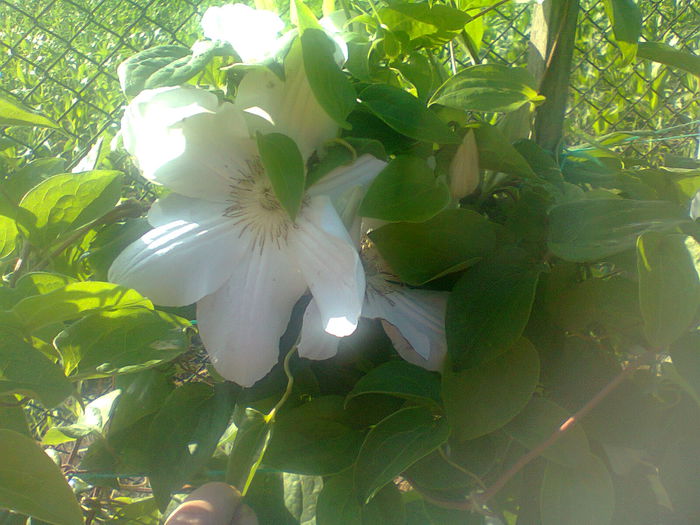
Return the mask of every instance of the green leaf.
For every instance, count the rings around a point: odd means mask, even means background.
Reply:
[[[0,95],[0,126],[36,126],[43,127],[58,128],[58,125],[51,120],[27,108],[18,102]]]
[[[641,35],[642,29],[642,15],[640,10],[634,0],[604,0],[604,4],[605,10],[612,25],[615,40],[623,56],[623,60],[625,64],[630,63],[637,51],[638,41]]]
[[[27,436],[32,437],[22,405],[14,395],[7,395],[5,396],[0,396],[0,429],[12,430]]]
[[[40,402],[50,408],[59,404],[73,392],[72,386],[59,367],[41,352],[18,336],[3,330],[0,334],[0,395],[11,393],[21,393],[38,398]]]
[[[262,134],[258,133],[257,142],[261,160],[279,202],[293,220],[294,220],[301,207],[305,185],[305,171],[303,158],[295,142],[286,135],[279,133]]]
[[[402,221],[413,222],[423,222],[433,217],[448,205],[450,201],[450,192],[444,180],[436,178],[424,159],[410,156],[398,156],[389,163],[376,178],[368,190],[358,210],[358,215],[394,222]]]
[[[589,455],[589,461],[578,466],[574,469],[563,467],[553,463],[547,464],[541,489],[541,507],[542,525],[607,525],[611,523],[615,505],[612,481],[606,467],[602,461],[595,456]]]
[[[519,414],[504,427],[505,432],[529,449],[535,448],[547,439],[570,418],[569,413],[557,404],[541,397],[533,397],[523,411]],[[563,466],[573,467],[586,461],[590,455],[588,440],[580,424],[570,427],[560,439],[544,451],[542,456]]]
[[[305,30],[301,36],[301,42],[304,65],[304,69],[310,86],[319,104],[338,125],[347,129],[351,126],[346,121],[347,116],[356,104],[356,94],[349,80],[338,66],[334,58],[335,44],[321,29],[310,28]]]
[[[83,414],[80,415],[74,424],[66,425],[60,425],[50,428],[42,438],[42,445],[58,445],[75,439],[93,435],[100,438],[110,417],[115,401],[122,393],[118,390],[112,390],[107,393],[95,399],[86,405]]]
[[[427,108],[419,99],[401,89],[384,84],[373,84],[363,90],[360,95],[361,101],[378,117],[393,129],[413,139],[430,142],[442,143],[458,143],[462,140],[434,113]]]
[[[136,291],[106,282],[87,282],[72,283],[42,295],[28,297],[18,302],[11,311],[19,325],[23,326],[27,330],[32,331],[47,325],[75,319],[96,311],[109,311],[123,308],[138,307],[153,309],[153,304]]]
[[[509,67],[497,64],[481,64],[465,68],[450,78],[438,88],[428,104],[439,104],[461,110],[470,111],[501,112],[512,112],[527,104],[541,102],[544,98],[538,94],[535,88],[535,82],[531,75],[526,69],[518,67]]]
[[[150,452],[151,462],[150,480],[155,498],[161,510],[165,510],[172,492],[178,489],[205,465],[211,457],[222,434],[228,425],[233,406],[234,396],[232,385],[221,383],[213,388],[203,383],[187,383],[172,392],[161,409],[152,420],[147,438],[147,447]]]
[[[33,222],[25,233],[32,244],[42,247],[48,247],[62,235],[83,225],[103,215],[117,203],[121,192],[121,180],[120,173],[115,171],[90,171],[78,174],[69,173],[52,176],[31,189],[24,197],[20,203],[21,208],[31,213]]]
[[[370,502],[362,507],[362,525],[406,525],[406,512],[401,493],[395,484],[389,483],[376,493]]]
[[[666,44],[659,42],[641,42],[638,44],[637,57],[655,61],[666,65],[683,70],[696,76],[700,77],[700,56],[694,54],[686,51],[680,50]]]
[[[344,399],[339,396],[324,396],[282,413],[276,420],[273,435],[264,458],[264,465],[283,471],[311,475],[327,475],[337,473],[353,464],[363,438],[362,432],[352,426],[348,412],[344,408]]]
[[[302,34],[311,29],[320,29],[322,28],[313,12],[306,4],[303,0],[293,0],[290,4],[290,17],[293,23],[298,27]]]
[[[354,489],[354,481],[350,471],[345,473],[335,476],[326,481],[323,488],[318,497],[316,518],[318,525],[363,525],[362,518],[362,508]]]
[[[500,254],[497,258],[483,260],[467,270],[457,283],[448,299],[445,324],[448,350],[453,366],[457,369],[467,368],[500,355],[519,339],[529,319],[541,267],[530,262],[527,255],[518,249],[510,249]]]
[[[189,48],[176,45],[165,45],[153,47],[135,54],[120,64],[117,70],[122,89],[127,97],[133,97],[145,89],[152,89],[160,87],[181,85],[203,70],[213,56],[223,51],[226,47],[219,43],[211,43],[195,55]]]
[[[660,350],[666,348],[690,328],[700,305],[700,247],[692,237],[679,234],[664,234],[656,232],[648,232],[639,237],[637,244],[637,263],[639,279],[639,295],[642,316],[644,320],[644,329],[647,339],[652,346]]]
[[[0,455],[3,459],[2,469],[0,469],[0,508],[7,508],[56,525],[78,525],[83,523],[82,511],[71,489],[58,467],[36,444],[31,438],[10,430],[0,429]]]
[[[323,478],[319,476],[307,476],[285,472],[283,475],[285,505],[289,511],[299,523],[299,525],[315,525],[316,506],[319,494],[323,487]]]
[[[459,441],[464,441],[482,436],[502,427],[523,410],[528,403],[538,383],[540,367],[538,353],[527,339],[521,338],[505,353],[474,368],[455,373],[448,366],[443,374],[443,386],[442,395],[454,437]]]
[[[435,373],[401,360],[388,362],[373,369],[359,380],[347,396],[347,401],[361,395],[370,394],[384,394],[398,397],[421,403],[426,403],[441,406],[439,376]]]
[[[421,2],[412,3],[404,2],[391,2],[389,6],[381,9],[379,13],[379,18],[391,31],[406,33],[411,40],[442,32],[457,32],[463,29],[466,23],[470,20],[470,16],[458,9],[444,5]]]
[[[175,387],[171,382],[170,374],[158,369],[149,369],[137,373],[115,378],[116,388],[120,390],[121,394],[117,400],[111,419],[109,430],[110,437],[130,429],[133,425],[146,417],[160,410],[164,402]]]
[[[419,285],[445,274],[462,269],[492,252],[496,243],[495,227],[483,216],[473,211],[462,209],[451,209],[442,212],[424,223],[399,223],[386,225],[371,232],[370,237],[392,269],[404,282],[413,285]]]
[[[434,415],[430,409],[420,406],[402,409],[379,422],[368,434],[360,450],[355,467],[355,485],[361,500],[366,502],[374,496],[376,492],[417,461],[437,448],[448,439],[450,429],[445,418]]]
[[[509,174],[517,175],[528,178],[535,178],[536,176],[534,172],[524,157],[510,143],[509,139],[496,127],[485,123],[481,123],[468,126],[474,129],[479,155],[479,168],[486,169]]]
[[[264,414],[252,408],[246,408],[240,421],[236,420],[237,430],[232,449],[229,455],[226,476],[226,481],[230,484],[240,488],[241,492],[246,492],[255,478],[254,477],[266,451],[271,438],[272,422],[268,420]]]
[[[188,341],[183,329],[190,324],[183,319],[165,313],[143,308],[129,308],[115,311],[98,312],[90,315],[73,324],[56,337],[54,344],[63,356],[65,371],[75,379],[86,379],[133,372],[154,366],[173,359],[188,350]]]
[[[371,155],[381,160],[386,160],[387,156],[383,146],[381,142],[370,139],[358,139],[350,137],[345,137],[342,144],[338,142],[334,142],[324,147],[325,152],[319,161],[310,168],[306,178],[306,188],[310,187],[317,182],[321,180],[333,170],[342,166],[349,166],[358,158],[366,154]]]
[[[684,335],[678,339],[671,345],[670,352],[674,366],[679,375],[684,379],[693,390],[699,400],[700,398],[700,332],[695,331]]]
[[[614,255],[634,247],[638,236],[647,231],[667,231],[689,220],[679,207],[669,202],[661,201],[642,201],[610,198],[612,199],[592,199],[569,202],[555,206],[550,210],[549,217],[550,228],[548,243],[549,249],[557,256],[569,261],[578,262],[593,261]]]

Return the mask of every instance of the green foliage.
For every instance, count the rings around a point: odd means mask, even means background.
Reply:
[[[275,193],[280,203],[288,213],[293,221],[301,207],[305,184],[305,176],[304,161],[298,148],[292,139],[282,133],[271,133],[266,135],[258,134],[257,143],[262,163],[269,177]]]

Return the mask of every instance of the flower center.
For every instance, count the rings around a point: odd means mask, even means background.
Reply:
[[[231,205],[225,210],[224,215],[235,220],[235,224],[242,226],[241,235],[245,232],[250,232],[253,236],[253,249],[258,248],[262,250],[266,242],[274,242],[279,249],[286,242],[288,233],[295,226],[289,216],[280,203],[276,196],[259,157],[246,161],[246,168],[242,169],[232,183],[229,198]]]

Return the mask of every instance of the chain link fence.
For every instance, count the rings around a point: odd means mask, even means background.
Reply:
[[[226,2],[217,0],[0,0],[0,94],[12,96],[59,122],[61,129],[6,128],[0,131],[0,148],[14,148],[17,156],[62,156],[70,162],[79,159],[101,135],[108,142],[116,132],[124,101],[116,75],[116,67],[122,60],[136,52],[154,45],[176,43],[190,45],[199,37],[199,18],[208,6]],[[676,157],[697,156],[700,113],[698,109],[698,77],[647,61],[636,60],[628,66],[621,66],[620,55],[612,40],[611,29],[599,0],[583,0],[579,20],[566,125],[567,144],[583,143],[614,132],[635,131],[623,139],[623,151],[629,154],[667,161]],[[483,61],[517,65],[526,64],[532,3],[508,2],[490,10],[484,17],[484,39],[478,54]],[[694,53],[700,53],[700,5],[694,0],[647,0],[639,3],[644,15],[644,38],[669,44]]]

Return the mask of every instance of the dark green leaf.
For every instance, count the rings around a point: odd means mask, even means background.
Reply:
[[[425,407],[418,406],[406,408],[394,413],[378,423],[368,434],[361,448],[355,467],[355,486],[362,501],[368,501],[376,492],[417,461],[434,450],[447,440],[450,430],[446,420],[442,417],[436,417],[431,410]]]
[[[497,64],[481,64],[468,67],[462,70],[442,84],[433,95],[429,104],[440,104],[461,110],[495,112],[511,112],[529,103],[541,102],[544,98],[538,94],[534,87],[535,81],[526,69],[517,67],[509,67]]]
[[[352,426],[348,412],[344,408],[344,399],[339,396],[324,396],[283,413],[277,418],[274,428],[274,432],[264,459],[264,465],[288,472],[313,475],[327,475],[336,473],[348,467],[354,462],[363,438],[362,432]]]
[[[170,499],[170,494],[179,488],[204,466],[211,457],[222,434],[228,425],[233,406],[234,397],[231,385],[222,383],[213,388],[203,383],[187,383],[172,392],[161,409],[152,420],[147,438],[147,446],[151,456],[150,482],[160,509],[164,510]]]
[[[399,156],[392,160],[389,164],[376,178],[365,195],[358,212],[361,216],[374,218],[394,222],[402,221],[413,222],[423,222],[433,217],[448,205],[450,201],[450,192],[444,180],[435,178],[433,171],[427,165],[424,159],[410,156]]]
[[[0,126],[36,126],[43,127],[58,128],[57,124],[45,117],[25,107],[17,101],[4,97],[0,97]]]
[[[158,412],[174,388],[170,380],[170,375],[158,369],[150,369],[141,372],[116,378],[116,387],[122,392],[116,402],[109,426],[109,435],[111,436],[130,429],[133,425],[147,416]]]
[[[510,435],[526,447],[532,449],[539,445],[547,439],[569,419],[570,415],[556,403],[540,397],[533,397],[523,411],[519,414],[504,427],[504,431]],[[581,426],[577,424],[571,428],[555,443],[546,449],[542,454],[546,458],[564,466],[573,467],[589,459],[590,451],[587,438]]]
[[[419,100],[412,95],[398,88],[383,84],[374,84],[364,89],[360,95],[361,101],[377,116],[388,125],[400,133],[417,140],[440,143],[457,143],[461,141],[436,114],[432,112]]]
[[[238,427],[232,450],[229,456],[226,477],[228,483],[237,487],[244,492],[248,489],[267,449],[271,437],[272,423],[260,412],[251,408],[247,408],[241,421],[236,423]]]
[[[0,429],[12,430],[32,438],[22,406],[16,397],[11,395],[0,396]]]
[[[366,394],[386,394],[423,403],[431,403],[439,406],[441,402],[440,397],[440,383],[439,376],[422,368],[403,361],[391,361],[375,368],[361,378],[355,385],[353,389],[347,396],[347,400]]]
[[[319,161],[310,168],[306,178],[306,186],[309,187],[321,180],[333,170],[342,166],[347,166],[363,155],[368,154],[382,160],[386,160],[387,156],[383,146],[381,142],[370,139],[360,139],[348,137],[342,140],[348,144],[333,143],[325,147],[325,153]]]
[[[7,508],[56,525],[78,525],[83,523],[82,511],[71,489],[57,465],[37,446],[33,439],[11,430],[0,429],[0,456],[3,462],[0,472],[0,508]]]
[[[318,525],[363,525],[362,518],[362,508],[354,488],[354,481],[350,470],[348,472],[335,476],[326,481],[323,488],[318,498],[316,519]]]
[[[640,10],[634,0],[604,0],[605,10],[612,25],[615,40],[622,54],[625,63],[629,63],[634,57],[637,51],[637,46],[642,30],[642,15]]]
[[[700,456],[697,452],[700,441],[700,435],[696,429],[674,437],[674,441],[666,449],[659,466],[660,479],[674,509],[681,518],[681,523],[694,523],[700,515],[700,501],[697,496],[700,489]],[[692,412],[694,417],[697,412]]]
[[[664,234],[656,232],[648,232],[639,237],[637,245],[640,305],[647,339],[654,348],[664,349],[689,329],[700,305],[700,247],[692,237],[679,234]]]
[[[43,295],[31,296],[19,301],[11,311],[19,324],[29,330],[35,330],[44,326],[78,318],[96,311],[111,311],[123,308],[140,307],[153,309],[152,303],[137,292],[111,283],[92,281],[71,283]]]
[[[696,76],[700,77],[700,56],[691,53],[687,51],[680,50],[666,44],[659,42],[640,42],[638,46],[637,56],[641,58],[652,60],[666,65],[672,67],[684,70]]]
[[[389,483],[376,493],[372,500],[362,507],[362,525],[406,525],[406,513],[401,493],[395,484]]]
[[[195,55],[191,50],[183,46],[173,45],[156,46],[133,55],[118,66],[118,75],[122,89],[128,97],[133,97],[143,90],[183,84],[195,75],[204,69],[211,58],[223,48],[213,42],[210,46]]]
[[[694,331],[683,336],[675,341],[671,346],[670,351],[674,366],[679,375],[685,380],[692,389],[700,402],[700,332]]]
[[[516,175],[528,178],[533,178],[536,176],[532,169],[525,159],[510,143],[507,137],[494,126],[484,123],[469,126],[474,129],[479,155],[479,164],[480,168]]]
[[[541,267],[530,262],[525,253],[517,249],[512,249],[502,253],[496,258],[483,260],[467,270],[457,283],[448,300],[445,323],[448,350],[453,366],[457,369],[467,368],[498,356],[505,351],[521,336],[529,318]]]
[[[525,408],[537,386],[540,368],[538,353],[528,340],[521,338],[505,353],[474,368],[455,373],[447,367],[443,374],[443,387],[442,394],[453,434],[458,441],[473,439],[499,429],[511,420]]]
[[[266,135],[258,134],[257,142],[261,160],[279,202],[293,220],[300,209],[305,187],[305,174],[304,161],[298,147],[292,139],[282,133],[271,133]]]
[[[56,406],[72,393],[72,386],[61,370],[59,366],[50,361],[48,357],[18,336],[6,331],[0,331],[0,394],[15,393],[21,393],[37,398],[48,407]]]
[[[610,524],[615,505],[613,488],[610,476],[603,462],[595,456],[590,455],[589,460],[573,469],[550,463],[546,466],[541,492],[541,507],[542,525],[606,525]]]
[[[485,218],[475,212],[463,209],[444,210],[425,223],[403,223],[389,224],[371,232],[370,237],[377,247],[382,256],[401,279],[409,284],[419,285],[445,274],[462,269],[491,253],[495,247],[496,237],[494,225]]]
[[[118,201],[121,190],[121,180],[120,173],[115,171],[91,171],[78,174],[61,174],[50,177],[31,189],[20,202],[21,208],[32,214],[32,224],[26,225],[28,230],[25,234],[33,244],[42,247],[48,247],[60,236],[101,216],[112,208]]]
[[[667,231],[688,220],[684,212],[672,203],[661,201],[641,201],[611,198],[612,199],[594,199],[575,201],[555,206],[549,213],[550,227],[548,243],[550,250],[557,256],[569,261],[580,262],[592,261],[611,256],[634,247],[638,236],[647,231]]]
[[[85,379],[132,372],[151,367],[173,359],[188,349],[188,341],[183,329],[190,324],[183,319],[165,313],[143,308],[129,308],[110,312],[98,312],[81,319],[59,334],[53,343],[62,354],[66,371],[75,379]]]
[[[342,72],[334,59],[335,44],[321,29],[310,28],[303,31],[301,42],[304,64],[304,69],[310,86],[319,104],[338,125],[345,128],[349,128],[346,118],[356,103],[356,97],[355,92],[347,77]]]

